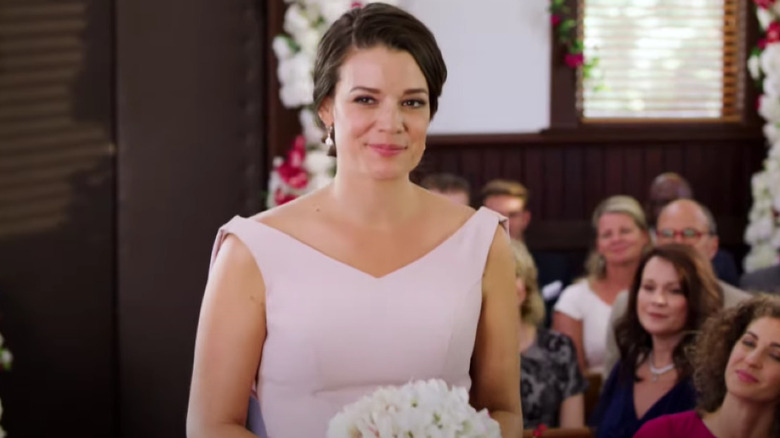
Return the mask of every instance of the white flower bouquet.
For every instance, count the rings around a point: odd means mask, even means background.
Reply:
[[[384,387],[348,406],[331,419],[326,438],[501,438],[499,425],[484,409],[478,412],[468,403],[468,394],[464,388],[455,387],[451,388],[442,380],[433,379],[426,381],[415,381],[400,387]]]

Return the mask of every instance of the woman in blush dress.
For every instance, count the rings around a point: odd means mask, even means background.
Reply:
[[[537,271],[532,257],[524,246],[515,246],[517,286],[520,320],[518,327],[519,349],[521,357],[521,384],[520,389],[525,429],[534,429],[541,425],[553,428],[580,428],[584,426],[584,392],[588,385],[578,365],[576,351],[571,340],[565,335],[540,327],[545,315],[545,306],[537,282]]]
[[[298,199],[251,218],[235,217],[221,228],[216,239],[198,327],[186,430],[189,438],[234,438],[254,436],[244,427],[250,395],[257,398],[268,438],[324,438],[330,419],[344,407],[383,386],[435,378],[470,391],[470,403],[477,409],[488,409],[504,437],[518,437],[522,429],[516,330],[517,317],[513,259],[502,217],[486,209],[475,211],[414,185],[409,176],[423,155],[428,127],[436,111],[447,70],[433,35],[419,20],[398,8],[378,2],[349,10],[328,29],[319,45],[314,73],[314,106],[336,154],[337,170],[333,183]]]
[[[629,438],[646,422],[663,415],[692,409],[695,405],[695,392],[692,381],[692,367],[685,351],[706,319],[720,308],[720,287],[709,263],[691,247],[679,244],[669,244],[655,248],[643,259],[629,293],[628,311],[616,327],[616,337],[622,358],[611,372],[603,387],[599,403],[590,422],[596,429],[597,438]]]
[[[752,298],[709,319],[705,324],[694,349],[692,361],[695,367],[694,381],[699,394],[698,409],[673,415],[664,416],[645,424],[636,434],[636,438],[670,437],[668,438],[780,438],[780,297],[766,295]]]

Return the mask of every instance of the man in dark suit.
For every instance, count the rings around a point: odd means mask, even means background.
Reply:
[[[760,292],[765,292],[769,293],[780,294],[780,264],[744,274],[740,280],[740,287],[745,290]]]

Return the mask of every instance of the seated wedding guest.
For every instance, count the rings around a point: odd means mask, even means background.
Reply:
[[[719,309],[719,286],[709,263],[688,246],[676,244],[657,246],[643,258],[629,293],[629,310],[615,328],[622,359],[612,370],[604,385],[599,403],[589,423],[595,427],[597,438],[630,437],[646,422],[662,415],[691,410],[696,402],[692,378],[692,367],[686,355],[686,349],[694,341],[696,333],[707,318]]]
[[[595,232],[594,247],[586,263],[587,277],[566,288],[555,306],[552,328],[570,337],[577,348],[578,361],[583,372],[600,373],[603,368],[609,317],[613,302],[618,294],[630,287],[643,254],[649,249],[650,243],[643,211],[637,200],[627,196],[613,196],[600,203],[592,216],[592,226]]]
[[[694,382],[699,395],[697,409],[677,414],[663,416],[645,424],[633,437],[638,438],[668,437],[673,438],[763,438],[780,437],[780,298],[773,296],[757,296],[709,319],[703,327],[693,352]]]
[[[651,238],[655,238],[655,229],[661,210],[672,202],[681,199],[693,199],[693,192],[689,183],[679,174],[672,172],[667,172],[657,176],[653,181],[650,187],[646,204],[646,212],[651,231]],[[720,248],[716,248],[715,253],[711,258],[714,270],[718,278],[736,287],[739,275],[736,262],[732,254]],[[705,208],[705,213],[714,230],[715,221],[709,210]]]
[[[531,221],[531,213],[529,207],[530,192],[524,185],[516,181],[500,179],[495,179],[490,181],[481,189],[480,196],[481,205],[493,210],[508,218],[509,222],[510,235],[514,246],[521,244],[525,245],[525,232]],[[546,286],[555,288],[556,284],[558,289],[570,283],[573,276],[568,257],[564,254],[556,252],[537,250],[529,248],[538,270],[538,277],[539,285],[544,288]],[[549,325],[550,321],[545,321],[545,325]],[[550,304],[554,304],[554,299]]]
[[[769,293],[780,294],[780,265],[775,265],[744,274],[740,280],[740,287],[745,290],[754,291],[761,291]]]
[[[655,229],[658,217],[661,211],[665,206],[674,201],[680,199],[693,199],[693,192],[688,182],[680,175],[674,172],[666,172],[657,176],[652,182],[649,188],[647,200],[645,204],[645,211],[647,220],[651,230]]]
[[[457,203],[464,205],[470,205],[470,196],[471,190],[469,182],[465,179],[456,175],[448,173],[438,173],[428,175],[421,181],[420,185],[430,191],[441,195]]]
[[[518,182],[509,180],[495,179],[487,183],[481,190],[481,205],[486,207],[508,218],[509,223],[510,237],[515,240],[524,241],[524,232],[530,223],[531,217],[531,212],[527,209],[529,196],[529,193],[525,186]]]
[[[544,319],[545,307],[536,280],[536,269],[530,253],[520,247],[515,249],[516,264],[517,292],[519,304],[520,322],[518,327],[519,351],[521,358],[521,384],[520,389],[525,429],[534,429],[541,425],[553,428],[575,428],[584,426],[584,393],[587,383],[578,366],[576,354],[572,341],[564,335],[539,326]]]
[[[657,221],[656,234],[656,245],[661,245],[673,242],[684,244],[692,247],[707,260],[712,260],[717,251],[718,245],[717,231],[714,220],[706,207],[693,200],[681,199],[668,204],[661,212]],[[615,300],[610,317],[610,328],[607,333],[606,373],[619,360],[619,353],[615,343],[613,324],[626,312],[626,304],[628,300],[626,294],[622,294]],[[748,293],[740,290],[723,281],[719,280],[723,295],[722,302],[724,307],[729,308],[750,297]]]

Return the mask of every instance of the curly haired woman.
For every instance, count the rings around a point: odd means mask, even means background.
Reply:
[[[764,295],[753,298],[708,320],[705,324],[695,347],[692,361],[695,368],[694,381],[699,394],[698,410],[661,417],[644,425],[634,438],[658,437],[711,438],[759,438],[780,437],[780,297]]]

